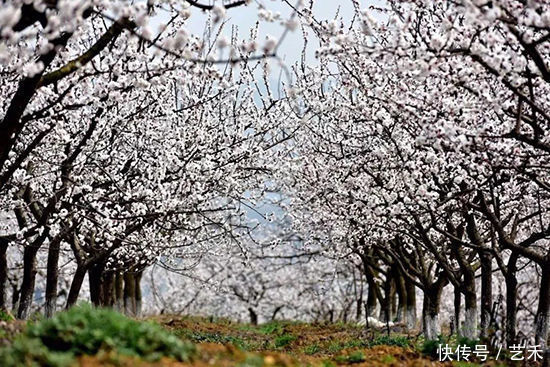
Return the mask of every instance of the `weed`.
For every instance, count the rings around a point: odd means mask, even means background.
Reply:
[[[409,346],[409,340],[404,336],[391,336],[383,335],[377,337],[368,343],[370,347],[371,346],[381,345],[396,346],[404,347],[404,348]]]
[[[274,343],[275,347],[278,348],[283,348],[291,344],[296,338],[295,336],[288,334],[284,334],[275,338]]]
[[[307,355],[313,355],[319,353],[321,350],[320,346],[317,344],[311,344],[313,345],[308,345],[308,346],[304,348],[304,353]]]
[[[0,310],[0,321],[11,321],[15,319],[13,315],[10,313],[3,310]]]
[[[386,355],[382,357],[380,361],[383,363],[390,364],[396,362],[396,358],[392,355]]]
[[[264,324],[260,327],[260,332],[267,335],[278,334],[279,334],[283,333],[284,329],[284,325],[281,323],[277,321],[274,321]]]

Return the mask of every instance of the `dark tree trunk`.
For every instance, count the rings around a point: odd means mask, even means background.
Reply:
[[[134,277],[135,281],[135,316],[139,317],[141,316],[142,304],[142,303],[141,281],[143,272],[141,271],[140,271],[135,273]]]
[[[462,305],[461,298],[462,300],[462,295],[461,291],[459,287],[455,286],[454,289],[454,305],[453,326],[453,332],[459,335],[460,323],[460,313]]]
[[[275,320],[277,315],[284,307],[284,305],[279,305],[281,306],[277,306],[273,312],[271,317],[271,321],[274,321]]]
[[[68,309],[73,306],[77,303],[80,291],[87,271],[85,267],[78,265],[72,280],[69,292],[67,299],[66,307],[64,308]]]
[[[249,307],[248,310],[249,311],[250,323],[253,325],[257,325],[258,323],[258,316],[256,312],[255,312],[253,308]]]
[[[7,310],[7,298],[6,289],[8,278],[8,270],[7,255],[8,241],[4,239],[0,239],[0,310],[5,311]]]
[[[33,299],[36,275],[37,270],[36,267],[36,255],[40,246],[31,245],[25,246],[23,257],[23,279],[22,283],[17,316],[20,319],[27,319],[29,315],[29,311],[32,304]]]
[[[550,305],[550,263],[546,263],[541,265],[542,276],[540,281],[539,300],[535,321],[535,344],[545,347],[547,346],[548,338],[548,329]]]
[[[491,315],[493,303],[492,282],[493,277],[492,274],[492,255],[486,252],[479,253],[481,264],[481,307],[480,330],[480,338],[487,338],[489,335],[489,324],[491,319]]]
[[[97,307],[102,306],[101,302],[102,282],[103,266],[100,264],[95,264],[89,268],[88,272],[88,276],[90,293],[90,300],[93,305]]]
[[[56,313],[59,272],[58,266],[60,251],[60,241],[55,240],[50,243],[48,251],[47,268],[46,282],[45,303],[45,317],[50,318]]]
[[[134,273],[129,271],[124,273],[124,313],[129,316],[135,316],[136,312],[136,306],[135,301],[136,297],[135,286],[136,285],[135,280]]]
[[[379,286],[375,280],[378,278],[378,274],[369,264],[369,260],[373,255],[373,253],[361,256],[362,263],[363,267],[363,273],[367,282],[368,288],[367,300],[366,307],[366,318],[371,317],[378,318],[377,311],[377,306],[379,303],[382,309],[383,304],[383,300]]]
[[[404,278],[396,265],[394,273],[394,282],[396,291],[398,298],[398,303],[396,315],[396,322],[406,322],[407,312],[406,313],[407,307],[407,292]]]
[[[505,275],[506,291],[506,322],[505,326],[506,342],[508,347],[516,344],[517,310],[517,287],[518,283],[517,278],[517,263],[519,256],[517,252],[512,252],[508,261]]]
[[[115,299],[115,275],[112,271],[108,271],[103,273],[103,281],[101,289],[101,298],[100,302],[102,306],[107,307],[113,307]]]
[[[12,309],[14,310],[18,308],[20,291],[20,288],[17,287],[17,284],[14,283],[10,286],[12,286]]]
[[[380,320],[384,322],[391,321],[393,316],[392,311],[392,307],[394,290],[392,278],[389,271],[384,282],[384,296],[381,303],[381,307],[379,317]]]

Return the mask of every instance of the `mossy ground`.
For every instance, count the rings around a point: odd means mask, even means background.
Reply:
[[[309,366],[330,367],[328,366],[387,367],[409,366],[418,367],[439,367],[514,366],[510,364],[492,362],[483,364],[469,363],[441,363],[428,357],[421,352],[422,340],[414,336],[397,333],[388,336],[381,331],[368,331],[361,327],[345,324],[306,323],[278,321],[256,326],[234,322],[224,319],[172,316],[158,316],[138,321],[145,324],[156,323],[185,342],[181,345],[189,345],[188,340],[196,344],[187,351],[186,358],[174,358],[174,352],[166,353],[158,358],[149,358],[133,352],[139,345],[141,338],[135,338],[131,345],[131,353],[120,351],[115,348],[99,348],[92,356],[77,352],[71,365],[90,367],[101,366],[124,367],[200,367],[213,366],[226,367],[235,366],[239,367],[282,366],[286,367]],[[38,329],[48,333],[51,328],[35,326],[29,328],[35,332],[26,331],[21,322],[13,321],[4,321],[0,326],[0,344],[9,347],[19,336],[32,335],[36,338]],[[62,324],[63,331],[71,329],[67,322]],[[161,336],[166,339],[169,345],[174,345],[168,336]],[[125,324],[125,321],[113,316],[118,323]],[[134,323],[132,328],[143,328]],[[523,364],[531,367],[537,364]],[[79,319],[73,315],[72,319]],[[99,337],[100,333],[93,333]]]

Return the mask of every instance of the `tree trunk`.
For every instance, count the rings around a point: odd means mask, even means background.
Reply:
[[[512,252],[508,261],[506,273],[504,274],[506,286],[506,323],[505,327],[506,341],[508,347],[516,344],[517,304],[517,287],[518,283],[516,274],[517,272],[517,263],[519,256],[517,252]]]
[[[439,307],[438,300],[430,294],[425,293],[424,297],[422,313],[423,323],[423,331],[425,340],[436,340],[441,333],[440,329],[439,320]]]
[[[97,307],[102,306],[101,299],[102,288],[102,284],[103,264],[95,264],[89,268],[88,272],[88,276],[90,293],[90,300],[93,305]]]
[[[456,335],[459,335],[459,330],[461,326],[460,321],[460,316],[461,306],[462,308],[461,302],[462,294],[459,287],[455,286],[454,289],[454,307],[453,324],[453,328],[452,332],[456,333]]]
[[[85,267],[78,265],[72,280],[65,308],[68,309],[76,304],[78,300],[79,295],[87,270]]]
[[[258,316],[256,312],[255,312],[253,308],[249,307],[248,310],[249,311],[250,323],[253,325],[258,325]]]
[[[406,322],[407,312],[406,313],[407,307],[407,292],[404,278],[398,268],[396,267],[394,275],[394,279],[395,287],[398,298],[398,303],[396,317],[396,322]]]
[[[7,311],[7,296],[6,289],[8,278],[8,268],[7,257],[8,241],[0,238],[0,310]]]
[[[493,303],[492,285],[492,255],[486,252],[479,253],[481,264],[481,307],[480,330],[480,338],[486,338],[489,336],[489,327]]]
[[[471,340],[475,340],[477,337],[477,320],[478,316],[477,305],[477,299],[475,277],[475,272],[466,271],[464,275],[464,284],[465,308],[465,312],[464,325],[461,331],[461,335]]]
[[[550,305],[550,263],[547,262],[541,266],[542,276],[541,276],[538,307],[535,319],[535,344],[540,345],[544,348],[547,346],[548,338],[548,329]]]
[[[381,307],[379,315],[379,320],[385,322],[391,321],[393,317],[392,309],[393,307],[393,297],[395,292],[395,288],[393,286],[393,280],[390,272],[388,271],[386,278],[384,282],[384,296],[381,303]]]
[[[374,281],[372,281],[372,285],[370,281],[368,285],[368,290],[366,306],[367,310],[366,311],[366,317],[371,317],[375,318],[376,317],[378,312],[377,307],[378,309],[378,303],[375,288],[377,286]]]
[[[115,292],[115,309],[119,311],[119,312],[123,312],[124,310],[124,294],[123,296],[124,281],[123,274],[122,276],[121,272],[116,272],[115,279],[115,286],[114,284]]]
[[[277,315],[285,306],[284,305],[281,305],[277,306],[273,312],[271,317],[271,321],[273,321],[275,320]]]
[[[424,292],[424,297],[422,314],[423,318],[423,332],[426,340],[437,340],[439,335],[441,334],[441,330],[439,320],[439,311],[441,296],[444,287],[449,280],[441,278],[432,284],[426,286]]]
[[[60,248],[60,241],[53,240],[49,245],[47,264],[46,286],[45,299],[45,317],[49,318],[53,316],[56,312],[57,300],[57,294],[59,274],[58,264],[59,260]]]
[[[143,271],[138,271],[140,272],[136,272],[134,277],[135,279],[135,316],[139,317],[141,316],[142,306],[142,301],[141,282]]]
[[[24,320],[28,318],[33,299],[36,275],[37,270],[36,267],[36,255],[40,246],[31,245],[25,246],[23,257],[24,266],[23,273],[23,278],[18,308],[17,317]]]
[[[477,339],[477,319],[478,315],[477,308],[477,302],[475,290],[474,291],[468,290],[465,295],[465,312],[464,325],[461,335],[468,339],[473,340]]]
[[[105,307],[113,307],[115,299],[115,275],[112,271],[108,271],[103,273],[103,280],[102,284],[100,298],[101,296],[100,304]]]
[[[407,305],[406,316],[407,328],[410,330],[415,329],[417,321],[416,300],[416,288],[414,283],[409,280],[405,279],[405,283],[407,296],[406,295]]]
[[[135,288],[135,278],[132,272],[129,271],[124,273],[124,313],[129,316],[135,316],[136,312],[135,295],[136,295]]]

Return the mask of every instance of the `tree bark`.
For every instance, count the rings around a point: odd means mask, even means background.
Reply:
[[[547,346],[548,338],[548,329],[550,305],[550,263],[546,263],[541,265],[542,276],[541,276],[538,307],[535,319],[535,344],[540,345],[544,348]]]
[[[72,280],[65,308],[68,309],[73,306],[77,303],[80,291],[87,271],[85,267],[78,265]]]
[[[393,281],[392,276],[390,271],[387,272],[386,277],[384,284],[384,296],[382,299],[380,312],[379,316],[379,320],[385,322],[391,321],[394,315],[393,310],[393,302],[395,294],[395,288],[393,285]]]
[[[405,279],[405,284],[407,296],[406,295],[407,305],[406,316],[407,328],[410,330],[415,329],[417,321],[416,298],[416,288],[414,283],[409,280]]]
[[[505,326],[506,342],[508,347],[516,344],[517,304],[517,287],[518,283],[516,274],[517,272],[517,263],[519,256],[517,252],[512,252],[508,260],[506,273],[504,274],[506,287],[506,322]]]
[[[123,296],[124,281],[123,274],[122,276],[121,272],[116,272],[115,279],[115,309],[119,311],[119,312],[123,312],[124,310],[124,294]]]
[[[493,301],[493,297],[492,288],[493,284],[492,267],[492,258],[491,253],[483,252],[479,254],[481,265],[481,307],[480,330],[480,338],[487,338],[489,335],[489,330]]]
[[[248,310],[249,311],[250,323],[253,325],[257,325],[258,323],[258,316],[256,312],[255,312],[253,308],[249,307]]]
[[[461,298],[462,300],[462,295],[461,291],[459,287],[455,286],[454,289],[454,301],[453,330],[456,335],[459,335],[459,330],[461,326],[460,321],[460,313],[462,305]]]
[[[113,307],[115,300],[115,274],[111,271],[104,271],[100,297],[101,297],[100,304],[104,307]]]
[[[57,294],[59,274],[58,264],[59,260],[60,248],[60,241],[53,240],[49,245],[47,264],[46,286],[45,299],[45,317],[49,318],[54,315],[56,311],[57,299]]]
[[[471,340],[477,339],[477,320],[478,316],[477,307],[477,302],[476,295],[475,291],[467,291],[465,297],[465,312],[464,325],[462,329],[462,336]]]
[[[4,239],[0,239],[0,310],[7,311],[7,297],[6,288],[8,280],[8,268],[7,257],[8,241]]]
[[[97,307],[102,306],[101,302],[102,280],[103,266],[100,264],[95,264],[89,268],[88,273],[88,277],[90,293],[90,300],[93,305]]]
[[[32,304],[37,270],[36,267],[36,255],[40,246],[32,245],[25,246],[23,257],[23,281],[22,281],[17,318],[25,320],[28,318],[30,308]]]
[[[398,298],[398,303],[396,317],[396,322],[406,322],[407,312],[407,292],[404,278],[397,266],[395,266],[394,277],[394,282],[396,291]]]
[[[423,318],[423,332],[426,340],[436,340],[441,333],[441,330],[439,322],[439,312],[441,296],[444,287],[449,281],[445,278],[440,278],[435,282],[425,286],[424,295],[422,314]]]
[[[135,278],[132,272],[129,271],[124,273],[124,313],[129,316],[135,316],[136,312],[135,295],[136,294],[135,289]]]
[[[142,301],[141,282],[143,271],[138,271],[140,272],[136,272],[134,276],[135,280],[135,316],[139,317],[141,316],[142,306]]]
[[[439,321],[439,299],[436,297],[429,294],[425,292],[424,296],[422,313],[423,321],[423,330],[424,336],[426,340],[436,340],[441,332]]]

